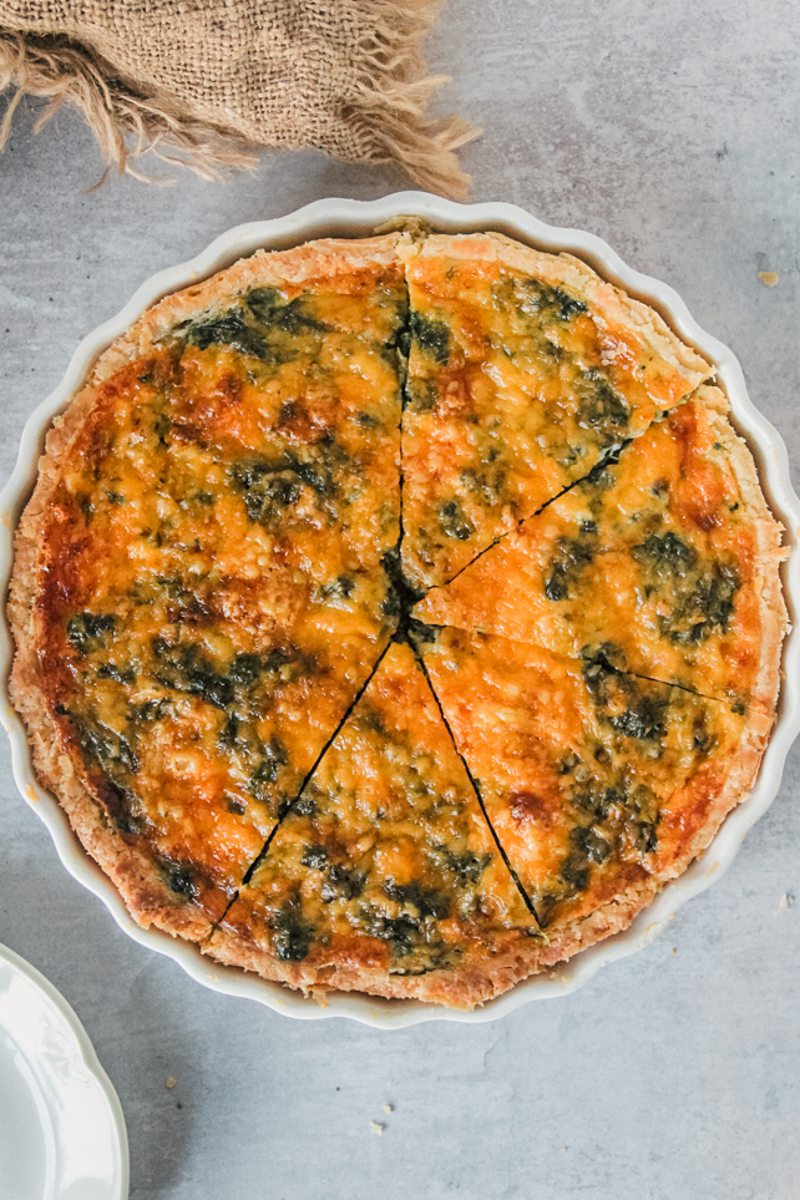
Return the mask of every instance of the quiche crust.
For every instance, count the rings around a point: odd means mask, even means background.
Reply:
[[[778,566],[784,555],[780,527],[770,513],[750,450],[730,423],[725,395],[704,383],[711,373],[708,362],[674,333],[653,309],[621,291],[571,255],[541,253],[497,233],[429,236],[419,245],[403,233],[365,239],[320,241],[279,252],[260,252],[154,305],[99,357],[86,382],[48,432],[34,490],[18,525],[7,612],[16,648],[9,692],[27,730],[35,772],[44,787],[55,794],[83,848],[115,886],[136,922],[197,943],[216,960],[320,997],[331,991],[356,991],[387,998],[412,998],[459,1008],[472,1008],[629,926],[666,883],[704,853],[727,814],[741,802],[753,785],[773,724],[779,689],[781,650],[787,619]],[[708,766],[700,767],[671,809],[671,793],[664,791],[657,821],[673,841],[671,854],[612,876],[560,923],[534,920],[531,932],[518,915],[500,939],[487,938],[484,956],[470,952],[446,966],[427,966],[418,973],[394,974],[356,939],[327,957],[281,958],[247,923],[230,920],[291,821],[310,782],[321,787],[339,746],[373,683],[390,639],[411,644],[390,647],[389,658],[416,656],[412,670],[432,682],[440,720],[438,761],[450,761],[452,787],[473,786],[480,769],[427,665],[425,647],[414,636],[412,607],[421,578],[404,578],[399,568],[404,536],[381,561],[390,560],[385,626],[364,615],[363,661],[357,664],[358,683],[298,790],[264,825],[256,824],[244,840],[248,867],[227,887],[189,888],[180,872],[171,885],[146,845],[121,827],[67,742],[46,681],[49,670],[42,630],[48,617],[44,551],[60,488],[79,441],[106,394],[106,385],[132,364],[158,353],[177,334],[252,289],[308,289],[364,269],[387,269],[440,254],[469,263],[498,263],[579,299],[624,358],[634,343],[643,360],[663,363],[669,377],[656,401],[654,419],[689,400],[701,404],[713,423],[737,483],[760,570],[758,661],[736,739],[721,737]],[[480,804],[486,837],[511,869],[506,889],[508,911],[537,908],[478,786],[473,799]],[[382,349],[400,383],[409,356],[401,334]],[[507,510],[500,527],[501,539],[529,514]],[[397,723],[405,728],[411,703],[407,696],[395,698]],[[411,919],[403,908],[399,921],[419,923],[419,894],[410,892]],[[506,708],[497,707],[498,753],[502,753]],[[429,607],[442,588],[430,591],[419,607],[419,617],[431,619]],[[489,571],[475,600],[482,609],[493,580]],[[325,322],[305,316],[306,326],[324,338]],[[396,879],[380,874],[390,899]],[[473,560],[487,549],[487,542],[470,547]],[[460,621],[442,621],[455,634]],[[341,584],[344,604],[351,584]],[[465,581],[477,564],[457,576]],[[656,688],[672,681],[649,680]]]

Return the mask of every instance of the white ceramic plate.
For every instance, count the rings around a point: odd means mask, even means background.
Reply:
[[[800,501],[791,486],[787,453],[779,433],[749,400],[741,367],[732,351],[701,329],[677,294],[668,286],[627,266],[602,240],[584,231],[547,225],[516,206],[499,203],[461,205],[419,192],[403,192],[372,202],[331,199],[316,202],[282,218],[242,225],[223,234],[195,259],[158,273],[142,285],[122,311],[81,341],[59,387],[34,411],[24,430],[17,466],[0,497],[0,571],[6,581],[11,565],[13,529],[34,484],[37,460],[48,425],[80,386],[97,356],[161,296],[204,278],[261,247],[279,249],[322,236],[362,236],[401,216],[417,216],[443,232],[497,230],[544,250],[567,250],[585,260],[606,278],[656,308],[670,325],[715,365],[717,380],[729,396],[735,423],[754,453],[771,507],[786,528],[791,555],[784,567],[784,585],[791,618],[800,602]],[[749,828],[766,810],[778,790],[786,754],[800,728],[800,634],[794,632],[785,643],[779,716],[753,792],[728,818],[705,856],[665,889],[626,931],[582,953],[569,963],[532,978],[474,1013],[453,1012],[414,1001],[386,1001],[355,995],[334,995],[324,1007],[282,987],[209,962],[194,948],[160,932],[141,930],[131,919],[115,889],[81,849],[56,801],[35,780],[23,726],[6,699],[1,716],[11,739],[14,771],[20,790],[49,829],[63,863],[75,877],[103,900],[119,925],[137,941],[175,959],[193,978],[218,991],[252,999],[301,1020],[342,1015],[382,1028],[396,1028],[428,1020],[484,1021],[494,1019],[529,1001],[565,995],[586,983],[602,965],[645,946],[668,922],[682,903],[707,887],[731,863]],[[12,648],[6,624],[0,628],[0,668],[7,676]]]
[[[128,1193],[128,1144],[121,1106],[110,1082],[99,1063],[87,1035],[71,1008],[48,980],[12,951],[0,944],[0,1200],[126,1200]]]

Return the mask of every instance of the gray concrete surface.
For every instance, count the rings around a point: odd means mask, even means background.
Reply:
[[[668,933],[642,954],[611,967],[573,998],[533,1005],[498,1023],[474,1027],[440,1024],[384,1035],[345,1022],[299,1023],[201,989],[172,964],[126,940],[99,903],[66,875],[41,824],[15,793],[4,745],[0,750],[0,937],[47,974],[75,1006],[118,1090],[128,1118],[135,1200],[226,1200],[252,1194],[272,1200],[445,1200],[573,1200],[794,1200],[800,1193],[800,1027],[798,1021],[800,904],[781,912],[780,897],[800,888],[800,752],[791,755],[781,793],[723,880],[681,911]],[[462,0],[447,9],[428,47],[431,64],[456,76],[440,103],[456,105],[486,128],[466,154],[477,199],[512,199],[549,221],[586,227],[604,236],[633,264],[675,284],[701,323],[739,351],[754,399],[784,432],[797,482],[800,458],[798,319],[798,11],[792,0],[671,0],[610,0],[605,4]],[[77,119],[65,113],[36,141],[30,135],[35,106],[26,106],[0,170],[0,333],[3,350],[0,474],[9,471],[25,416],[60,377],[77,338],[117,309],[146,275],[200,250],[212,237],[237,222],[281,213],[329,193],[369,198],[405,184],[399,173],[334,165],[315,154],[265,155],[260,171],[221,188],[185,177],[168,190],[117,179],[90,196],[82,191],[99,170],[95,147]],[[767,267],[780,273],[779,286],[768,291],[756,275]],[[369,1131],[372,1119],[387,1123],[381,1138]]]

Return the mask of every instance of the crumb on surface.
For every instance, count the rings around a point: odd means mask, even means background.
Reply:
[[[778,909],[781,913],[787,911],[796,904],[796,895],[792,892],[785,892],[779,900]]]
[[[676,956],[678,952],[678,950],[677,946],[672,946],[670,949],[670,953],[672,956]]]
[[[166,1089],[171,1090],[176,1086],[177,1082],[177,1078],[171,1075],[166,1078]]]
[[[384,1112],[388,1115],[394,1112],[395,1106],[391,1103],[386,1103],[384,1106]]]
[[[372,1133],[378,1136],[382,1136],[383,1133],[386,1126],[382,1123],[377,1121],[372,1120],[370,1123],[370,1128]]]
[[[760,271],[758,274],[758,278],[764,286],[771,288],[776,286],[779,281],[779,274],[774,271]]]

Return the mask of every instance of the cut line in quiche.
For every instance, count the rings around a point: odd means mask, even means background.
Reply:
[[[348,989],[470,1008],[617,930],[705,848],[727,812],[748,794],[773,722],[786,620],[779,577],[780,535],[720,392],[704,385],[711,368],[653,312],[568,255],[543,254],[496,235],[398,235],[326,241],[251,257],[154,305],[102,357],[48,436],[35,490],[19,524],[8,612],[16,647],[10,693],[27,729],[37,777],[56,796],[83,846],[115,884],[135,920],[198,943],[217,958],[310,993]]]
[[[369,990],[387,996],[410,996],[441,1002],[477,1003],[526,974],[530,954],[542,944],[539,929],[498,850],[471,784],[423,674],[409,645],[393,644],[314,774],[270,841],[264,857],[208,945],[208,952],[226,962],[244,963],[265,976],[311,991],[315,989]]]
[[[780,528],[770,515],[760,490],[752,456],[729,422],[727,401],[718,388],[702,387],[691,398],[622,449],[617,460],[597,470],[486,551],[445,587],[431,590],[413,611],[416,619],[533,642],[566,657],[601,655],[613,666],[728,701],[774,709],[784,611],[776,565],[782,556]]]

